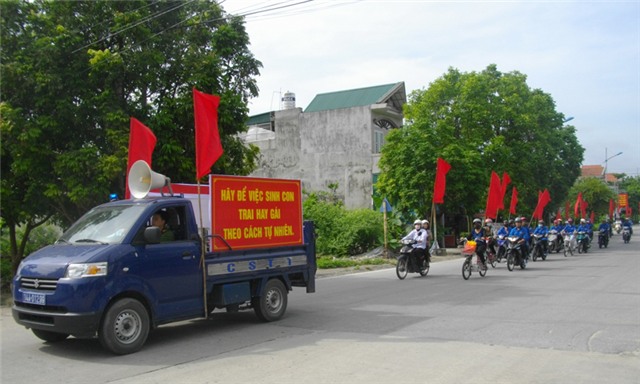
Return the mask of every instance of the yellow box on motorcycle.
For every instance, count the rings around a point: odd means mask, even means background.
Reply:
[[[472,240],[468,240],[464,245],[464,247],[462,251],[463,254],[471,254],[475,253],[476,249],[476,241]]]

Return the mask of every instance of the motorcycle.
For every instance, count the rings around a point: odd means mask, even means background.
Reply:
[[[577,235],[577,245],[578,253],[587,253],[589,246],[589,237],[587,233],[583,231],[579,231]]]
[[[566,257],[568,252],[569,253],[573,256],[574,252],[575,251],[577,246],[576,244],[575,233],[570,233],[572,234],[565,234],[564,237],[564,256]]]
[[[563,250],[564,244],[562,237],[558,232],[557,230],[552,230],[550,231],[549,232],[548,241],[549,253],[552,253],[554,250],[557,254],[558,253],[562,250]]]
[[[599,231],[598,234],[598,242],[599,248],[607,248],[608,246],[609,239],[609,235],[608,231]]]
[[[622,224],[620,220],[616,221],[613,227],[617,234],[621,234],[620,233],[622,230]]]
[[[497,240],[496,242],[498,247],[497,249],[496,260],[498,263],[502,262],[502,259],[506,259],[507,243],[506,235],[499,235],[497,236]]]
[[[522,244],[517,241],[521,239],[517,236],[513,236],[508,238],[507,247],[507,267],[509,271],[513,271],[515,265],[519,265],[521,269],[525,269],[527,262],[526,258],[522,249]]]
[[[401,281],[406,277],[408,273],[418,273],[422,276],[426,276],[429,271],[429,259],[428,255],[419,258],[419,260],[414,260],[415,258],[412,245],[415,244],[415,240],[408,240],[401,240],[402,247],[397,260],[396,271],[397,276]],[[420,267],[417,271],[415,267],[417,265]]]
[[[534,262],[539,258],[540,258],[544,261],[547,257],[544,251],[544,240],[543,242],[544,235],[540,234],[533,234],[533,244],[532,259]]]
[[[482,278],[483,277],[486,276],[487,268],[485,265],[483,265],[479,256],[475,254],[475,242],[466,242],[462,253],[465,257],[462,267],[462,275],[465,280],[468,280],[473,272],[478,272]]]
[[[624,243],[628,243],[630,242],[631,232],[629,228],[628,227],[624,227],[622,231],[622,235]]]

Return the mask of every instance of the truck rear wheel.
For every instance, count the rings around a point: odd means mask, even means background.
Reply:
[[[103,347],[115,354],[122,355],[136,352],[141,349],[147,338],[150,327],[150,322],[148,313],[145,307],[139,301],[130,298],[126,298],[118,301],[111,305],[105,314],[99,330],[99,340]]]
[[[62,341],[68,338],[69,335],[67,334],[60,333],[49,331],[37,329],[32,329],[32,333],[33,332],[35,336],[44,341],[53,343]]]
[[[261,320],[267,322],[275,321],[281,318],[284,314],[287,306],[288,294],[287,290],[282,282],[278,279],[270,279],[267,283],[262,294],[262,296],[252,299],[252,303],[256,316]]]

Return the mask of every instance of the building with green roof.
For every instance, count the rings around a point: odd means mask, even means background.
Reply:
[[[403,125],[402,106],[407,102],[404,82],[389,84],[318,94],[304,110],[289,104],[287,109],[251,116],[248,123],[249,128],[244,140],[261,148],[258,167],[251,176],[302,180],[303,189],[307,191],[327,191],[330,184],[338,186],[336,192],[343,200],[347,208],[371,208],[374,181],[379,173],[378,162],[384,139],[389,130]]]

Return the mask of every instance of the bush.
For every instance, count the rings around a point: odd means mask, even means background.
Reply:
[[[29,239],[25,248],[25,257],[37,250],[56,241],[61,234],[61,230],[53,224],[45,224],[32,230],[30,234]],[[3,230],[0,239],[0,280],[2,289],[6,289],[9,285],[13,277],[12,268],[12,263],[10,255],[10,244],[8,231]],[[19,227],[16,232],[19,242],[24,235],[24,228]]]
[[[322,194],[309,194],[303,205],[304,218],[315,222],[317,235],[316,248],[319,254],[343,256],[360,254],[379,246],[383,235],[383,218],[381,213],[372,210],[362,209],[348,211],[343,207],[341,202],[328,198]]]

